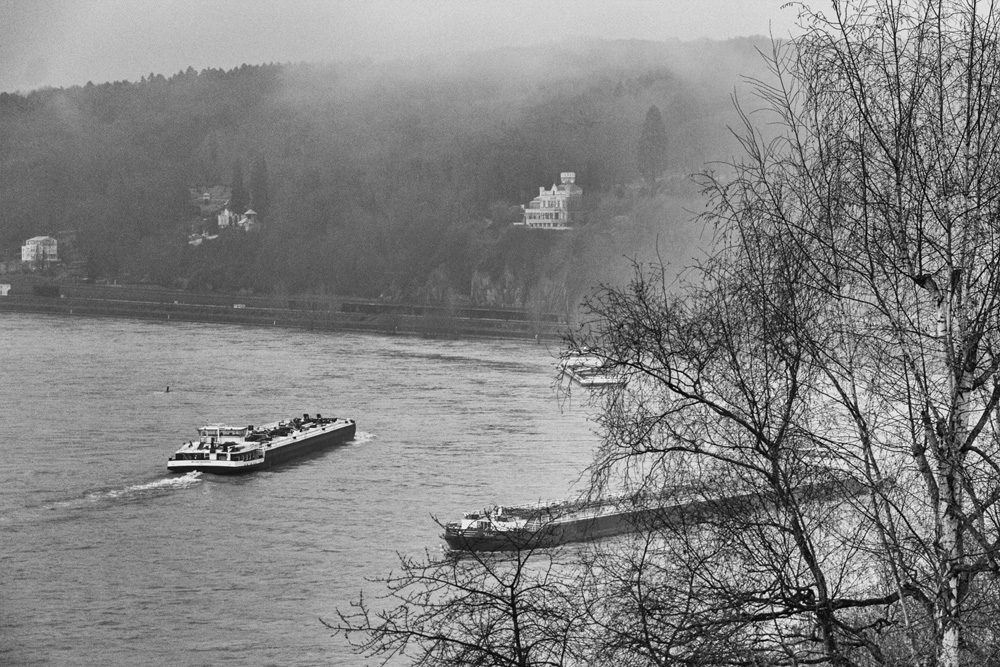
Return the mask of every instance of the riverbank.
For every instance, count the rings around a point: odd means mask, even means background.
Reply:
[[[567,328],[566,319],[552,314],[532,314],[522,310],[467,307],[446,307],[348,299],[337,297],[257,297],[227,294],[202,294],[137,286],[74,284],[59,285],[34,281],[13,282],[6,296],[0,296],[0,312],[29,312],[92,317],[119,317],[152,320],[169,320],[327,331],[357,331],[396,334],[414,334],[435,336],[558,339]]]

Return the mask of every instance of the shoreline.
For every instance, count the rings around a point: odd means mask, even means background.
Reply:
[[[326,298],[320,299],[293,298],[289,299],[250,298],[239,295],[199,295],[149,289],[150,294],[138,294],[141,290],[117,290],[113,287],[63,286],[58,294],[52,290],[47,295],[25,294],[23,289],[0,297],[0,312],[27,312],[79,317],[115,317],[161,321],[180,321],[265,327],[293,328],[314,331],[347,331],[470,338],[560,339],[568,325],[549,315],[546,321],[533,320],[527,312],[505,309],[440,308]],[[120,291],[117,295],[86,293],[98,291]]]

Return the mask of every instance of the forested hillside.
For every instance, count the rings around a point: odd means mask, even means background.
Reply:
[[[678,267],[691,260],[701,228],[690,220],[701,204],[688,175],[735,151],[728,127],[737,123],[731,96],[751,97],[740,75],[761,76],[762,61],[754,49],[770,47],[764,40],[689,43],[594,42],[387,63],[285,64],[148,75],[141,80],[0,95],[0,252],[13,259],[26,237],[58,234],[64,266],[73,262],[87,278],[144,282],[200,290],[241,290],[263,294],[329,293],[443,303],[455,300],[560,310],[572,307],[591,285],[616,280],[631,260],[659,255]],[[551,186],[563,171],[575,171],[585,194],[573,232],[549,232],[510,227],[541,186]],[[200,220],[189,189],[216,185],[234,187],[233,196],[259,212],[262,223],[257,232],[223,230],[218,237],[193,247],[187,237]],[[655,105],[667,135],[661,174],[644,179],[638,160],[644,120]]]

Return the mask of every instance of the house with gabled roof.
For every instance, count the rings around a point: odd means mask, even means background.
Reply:
[[[521,222],[513,224],[536,229],[563,230],[571,230],[573,203],[582,196],[582,188],[575,184],[575,172],[563,172],[560,176],[561,183],[552,185],[551,191],[543,186],[539,188],[539,195],[523,208],[523,218]]]

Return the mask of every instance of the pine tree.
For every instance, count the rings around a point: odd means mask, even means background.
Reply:
[[[252,167],[250,179],[250,189],[251,205],[260,217],[266,217],[269,207],[269,178],[266,161],[262,156],[255,161]]]
[[[235,162],[233,167],[232,188],[232,192],[230,202],[231,210],[235,213],[239,215],[245,212],[248,202],[248,197],[244,182],[243,172],[239,162]]]
[[[664,171],[666,167],[667,136],[660,110],[654,104],[647,112],[640,136],[637,162],[639,170],[643,177],[650,186],[654,185],[657,179]]]

